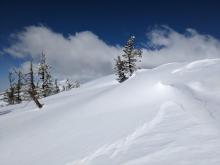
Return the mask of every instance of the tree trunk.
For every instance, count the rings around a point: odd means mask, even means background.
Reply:
[[[38,107],[38,108],[42,108],[43,106],[38,100],[34,94],[30,91],[29,92],[29,93],[31,97]]]

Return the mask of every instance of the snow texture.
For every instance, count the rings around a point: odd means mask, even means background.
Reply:
[[[32,102],[24,102],[18,105],[2,107],[0,109],[0,164],[5,165],[50,165],[152,165],[220,165],[220,73],[220,59],[208,59],[188,63],[173,63],[162,65],[156,68],[147,70],[140,70],[131,78],[123,83],[119,84],[112,75],[84,84],[81,88],[63,92],[40,100],[44,105],[43,109],[39,110]]]

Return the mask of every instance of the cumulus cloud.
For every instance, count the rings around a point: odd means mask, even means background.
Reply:
[[[192,29],[186,29],[185,33],[181,34],[166,26],[162,26],[162,27],[154,29],[147,34],[149,41],[147,44],[147,48],[143,49],[143,55],[142,66],[147,67],[154,67],[162,64],[174,62],[188,62],[201,59],[210,58],[220,58],[220,41],[209,35],[205,35],[199,34],[196,30]]]
[[[112,67],[113,69],[114,58],[118,55],[122,54],[122,47],[107,44],[96,35],[89,31],[84,31],[65,37],[61,34],[53,31],[49,28],[44,26],[29,26],[24,29],[24,31],[11,35],[12,42],[10,47],[4,49],[5,53],[21,58],[32,57],[36,63],[38,61],[43,50],[46,54],[49,62],[53,67],[53,71],[59,78],[70,77],[81,80],[87,80],[109,74],[113,72]],[[209,35],[199,34],[196,30],[190,29],[186,29],[185,33],[179,33],[172,29],[166,26],[162,26],[159,28],[155,28],[151,31],[147,33],[148,43],[143,43],[148,46],[142,49],[143,51],[143,57],[141,65],[144,68],[148,68],[155,67],[162,64],[173,62],[184,62],[207,58],[220,58],[220,41]],[[27,66],[26,62],[23,67]]]
[[[97,77],[111,73],[113,60],[115,57],[121,53],[121,49],[115,46],[108,45],[94,34],[92,32],[88,31],[81,32],[65,37],[61,34],[57,33],[46,27],[42,26],[31,26],[25,28],[25,30],[19,33],[11,35],[11,38],[13,42],[10,47],[4,49],[4,51],[11,55],[22,58],[29,56],[35,60],[35,62],[39,60],[42,50],[46,53],[49,63],[53,66],[53,70],[57,75],[59,77],[65,77],[69,76],[75,79],[85,80]]]

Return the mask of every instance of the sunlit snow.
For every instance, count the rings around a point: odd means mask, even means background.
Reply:
[[[171,63],[152,69],[138,71],[133,77],[123,83],[119,84],[115,79],[114,75],[107,76],[83,85],[78,89],[74,89],[40,100],[45,106],[40,110],[31,102],[24,102],[18,105],[2,107],[0,109],[0,165],[37,165],[220,165],[220,159],[220,59],[207,59],[189,63]]]

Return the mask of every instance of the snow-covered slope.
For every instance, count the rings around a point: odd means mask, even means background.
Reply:
[[[37,109],[32,102],[27,102],[19,105],[0,108],[0,164],[5,165],[120,165],[220,165],[220,65],[220,59],[208,59],[187,64],[175,63],[163,65],[157,68],[150,70],[141,70],[137,72],[135,76],[120,85],[114,80],[114,76],[108,76],[83,85],[81,88],[61,93],[41,100],[45,104],[42,110]]]

